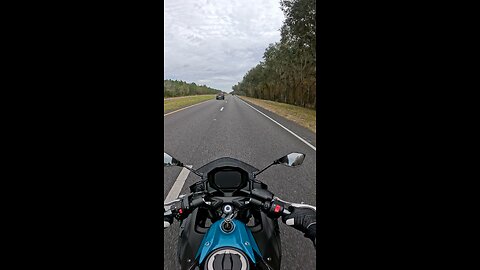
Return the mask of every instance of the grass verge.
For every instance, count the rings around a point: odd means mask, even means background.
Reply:
[[[188,96],[186,97],[167,100],[164,100],[164,113],[166,113],[180,109],[191,105],[215,98],[215,95],[198,95],[196,96]]]
[[[265,109],[283,117],[296,123],[310,130],[316,134],[316,110],[309,109],[301,107],[288,104],[282,103],[266,100],[257,99],[243,96],[239,97],[249,102]]]

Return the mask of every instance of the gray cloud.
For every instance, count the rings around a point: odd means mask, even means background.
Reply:
[[[278,0],[165,0],[164,5],[164,78],[204,84],[214,88],[229,92],[232,86],[241,80],[244,74],[261,61],[265,48],[270,44],[280,40],[279,30],[284,19]]]

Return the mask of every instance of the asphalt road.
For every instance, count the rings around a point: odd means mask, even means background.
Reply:
[[[195,169],[217,158],[228,156],[244,161],[258,168],[262,168],[278,158],[292,152],[301,152],[307,154],[304,164],[297,168],[290,168],[280,165],[272,167],[259,176],[259,180],[265,182],[274,194],[285,200],[293,202],[303,202],[314,205],[316,200],[316,151],[276,124],[247,105],[236,96],[226,95],[226,100],[212,100],[185,110],[164,117],[164,150],[185,164],[192,165]],[[302,233],[285,225],[280,221],[280,227],[282,243],[282,269],[316,269],[316,257],[315,250],[311,241],[303,237]],[[176,221],[172,226],[164,231],[164,269],[172,270],[179,269],[176,252],[179,229],[179,225]],[[280,117],[254,106],[262,111],[312,144],[316,146],[315,135],[306,129]],[[166,198],[182,168],[164,168],[164,199]],[[199,179],[192,172],[187,178],[181,194],[188,193],[188,187]]]

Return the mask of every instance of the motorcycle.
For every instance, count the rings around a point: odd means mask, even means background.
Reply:
[[[274,165],[281,164],[290,167],[296,167],[302,165],[306,155],[299,153],[292,153],[280,158],[261,170],[237,159],[226,157],[215,160],[196,170],[189,167],[168,154],[164,152],[164,167],[178,166],[188,169],[202,179],[189,187],[191,193],[187,195],[181,195],[173,201],[164,203],[164,228],[168,228],[172,222],[165,221],[176,219],[181,222],[177,254],[181,269],[198,270],[209,270],[230,269],[235,270],[264,269],[280,269],[282,254],[278,218],[290,214],[289,208],[298,205],[280,199],[270,192],[266,184],[256,179],[259,174]]]

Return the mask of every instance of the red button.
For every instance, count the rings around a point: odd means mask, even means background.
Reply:
[[[180,208],[178,212],[181,214],[183,213],[183,210]]]
[[[274,210],[275,213],[278,213],[280,211],[281,207],[280,205],[276,205],[275,209]]]

